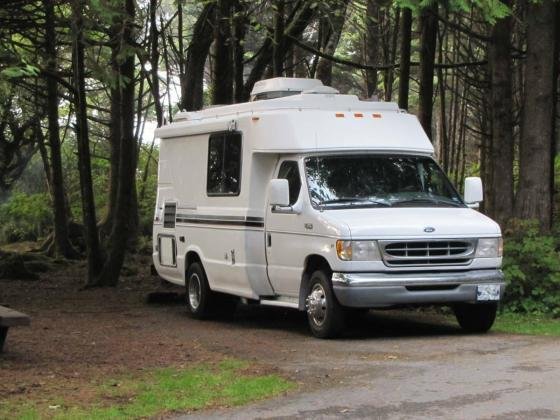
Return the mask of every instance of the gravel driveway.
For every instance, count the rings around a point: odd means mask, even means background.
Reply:
[[[370,314],[350,328],[343,339],[326,341],[314,339],[306,335],[304,317],[299,313],[260,308],[244,309],[212,343],[226,353],[240,352],[239,356],[251,357],[277,366],[287,375],[301,384],[298,390],[280,398],[237,409],[201,412],[181,418],[368,418],[497,418],[501,419],[530,418],[560,418],[560,339],[492,333],[484,335],[463,335],[455,325],[441,317],[410,312],[379,312]],[[225,326],[213,321],[207,325],[214,333]],[[231,342],[232,336],[237,337],[236,344]]]

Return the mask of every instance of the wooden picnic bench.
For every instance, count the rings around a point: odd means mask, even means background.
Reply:
[[[6,307],[0,306],[0,352],[2,352],[3,346],[5,342],[9,328],[15,326],[28,326],[30,323],[30,317],[27,315],[22,313]]]

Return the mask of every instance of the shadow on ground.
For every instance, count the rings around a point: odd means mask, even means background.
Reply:
[[[340,338],[347,339],[358,339],[400,337],[413,337],[440,336],[464,334],[460,328],[452,323],[443,315],[432,313],[425,313],[415,310],[398,309],[400,310],[372,310],[365,314],[350,317],[346,324],[346,328]],[[295,310],[272,307],[239,304],[233,317],[229,318],[214,319],[210,321],[232,328],[291,332],[300,335],[310,336],[305,313]]]

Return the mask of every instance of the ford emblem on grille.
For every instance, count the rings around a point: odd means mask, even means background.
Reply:
[[[431,233],[435,231],[435,228],[433,227],[427,226],[429,227],[425,227],[424,230],[424,232],[429,233]]]

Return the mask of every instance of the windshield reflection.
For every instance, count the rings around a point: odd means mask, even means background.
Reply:
[[[464,205],[459,195],[434,160],[429,157],[369,154],[364,155],[334,155],[309,157],[305,159],[305,170],[311,200],[314,207],[323,208],[375,207],[463,207]]]

